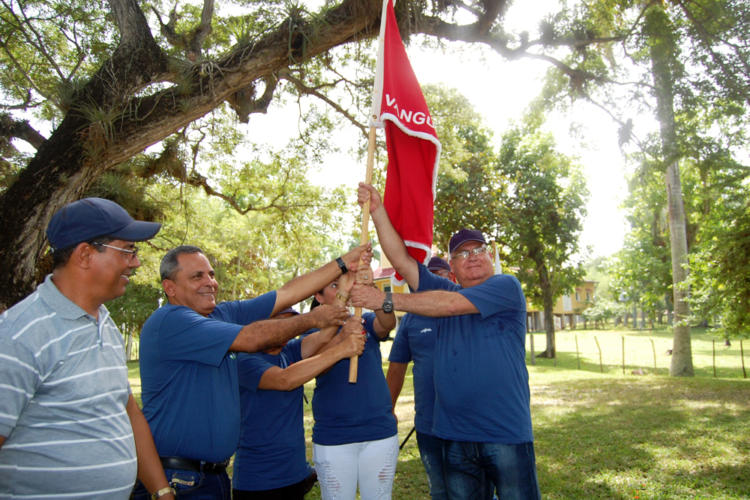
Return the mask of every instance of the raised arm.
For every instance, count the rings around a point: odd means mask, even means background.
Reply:
[[[419,270],[417,262],[410,256],[402,239],[393,226],[383,205],[380,193],[371,185],[360,182],[358,190],[358,203],[363,206],[369,199],[370,205],[370,214],[377,232],[379,242],[385,254],[398,273],[405,278],[412,289],[418,289],[419,281]]]
[[[272,319],[253,322],[243,327],[230,347],[229,351],[246,352],[258,352],[270,348],[283,345],[288,340],[306,331],[314,328],[323,329],[330,326],[335,329],[344,324],[349,315],[348,311],[344,306],[322,305],[307,313],[298,315],[288,318]]]
[[[359,355],[363,352],[366,339],[366,336],[361,334],[361,326],[356,318],[352,318],[342,329],[340,335],[343,339],[331,347],[313,356],[294,363],[283,369],[279,367],[271,367],[263,373],[258,386],[260,389],[286,391],[296,389],[332,366],[340,360]]]
[[[273,314],[289,307],[309,297],[323,288],[342,274],[342,270],[338,262],[334,260],[315,270],[291,280],[277,290]],[[353,272],[357,270],[361,258],[368,266],[372,256],[371,244],[368,242],[351,250],[341,257],[347,271]]]
[[[382,339],[385,338],[396,325],[396,317],[393,312],[389,313],[384,312],[381,308],[377,308],[374,310],[376,318],[373,324],[373,328],[377,336]]]
[[[442,290],[432,290],[421,292],[403,294],[397,293],[391,294],[395,310],[403,311],[431,317],[440,317],[479,313],[478,309],[466,298],[461,293]],[[356,307],[363,307],[371,309],[381,307],[386,294],[377,288],[355,285],[352,290],[350,298],[352,304]]]

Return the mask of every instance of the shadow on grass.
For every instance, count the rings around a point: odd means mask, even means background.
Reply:
[[[651,377],[629,380],[605,377],[535,386],[532,401],[539,479],[544,498],[748,498],[750,493],[750,385],[744,382],[703,379],[674,379]]]

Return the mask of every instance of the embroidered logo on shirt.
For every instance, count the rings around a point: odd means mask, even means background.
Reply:
[[[424,328],[418,333],[427,333],[432,332],[432,328]]]

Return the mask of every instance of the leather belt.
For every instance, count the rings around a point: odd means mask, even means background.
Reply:
[[[178,457],[160,457],[160,461],[165,469],[172,469],[189,470],[198,472],[213,473],[219,473],[224,472],[228,464],[229,460],[222,462],[215,463]]]

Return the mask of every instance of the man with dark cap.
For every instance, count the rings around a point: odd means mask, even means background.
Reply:
[[[140,264],[134,242],[148,240],[159,231],[161,224],[134,220],[119,204],[100,198],[86,198],[67,205],[54,214],[47,228],[47,235],[53,254],[54,269],[36,291],[5,312],[0,319],[0,498],[128,498],[137,475],[157,498],[174,498],[158,459],[149,427],[130,390],[122,336],[103,303],[122,295],[133,272]]]
[[[414,425],[420,457],[428,477],[431,498],[434,500],[447,498],[443,477],[442,442],[432,434],[433,408],[435,402],[433,376],[435,340],[437,333],[437,322],[435,318],[409,313],[402,318],[390,351],[386,380],[388,384],[394,409],[402,388],[409,362],[413,361],[413,379],[415,412]],[[455,281],[449,263],[436,255],[429,260],[427,269],[434,274]]]
[[[434,388],[436,400],[433,419],[433,434],[442,440],[446,489],[450,499],[471,499],[492,498],[491,486],[501,498],[539,499],[540,495],[537,481],[530,410],[530,395],[525,358],[526,303],[519,281],[511,275],[495,274],[484,236],[479,230],[463,229],[453,235],[449,244],[451,267],[458,284],[435,275],[409,255],[401,238],[392,226],[378,192],[370,185],[360,184],[357,197],[360,204],[370,201],[370,211],[383,249],[390,262],[416,292],[408,294],[384,294],[379,290],[355,285],[351,295],[353,305],[371,308],[393,309],[437,318],[438,331],[435,346]]]

